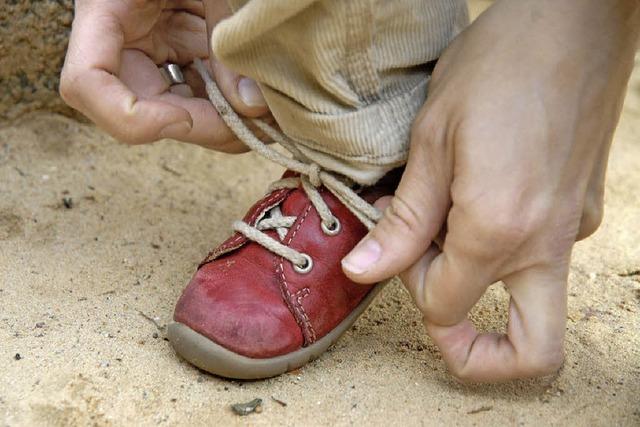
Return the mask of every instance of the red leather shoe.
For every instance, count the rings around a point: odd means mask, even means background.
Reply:
[[[269,193],[249,210],[242,223],[234,223],[236,233],[206,257],[177,303],[173,323],[168,326],[169,338],[177,353],[199,368],[219,376],[242,379],[253,379],[271,377],[299,367],[319,356],[347,330],[372,301],[382,285],[364,286],[351,281],[342,273],[340,261],[367,232],[366,227],[341,201],[324,187],[309,190],[309,179],[301,178],[305,184],[293,189],[293,184],[302,180],[288,171],[278,188]],[[386,178],[379,184],[358,193],[368,203],[393,192],[399,173]],[[252,229],[299,254],[301,258],[290,260],[268,247],[270,240],[253,241]],[[323,202],[312,202],[308,193],[315,191]]]
[[[177,353],[199,368],[220,376],[242,379],[254,379],[274,376],[299,367],[320,355],[348,329],[372,301],[382,285],[364,286],[351,281],[342,273],[340,261],[361,239],[380,216],[380,212],[369,204],[394,190],[399,179],[399,172],[389,174],[375,186],[356,192],[346,184],[346,179],[340,179],[316,165],[284,134],[259,120],[252,120],[252,124],[292,153],[293,158],[289,158],[263,144],[232,109],[200,60],[194,60],[195,65],[204,81],[212,103],[231,130],[252,150],[290,170],[282,179],[272,185],[272,190],[251,208],[243,220],[234,223],[235,234],[207,256],[184,291],[175,308],[174,321],[168,328],[169,338]]]

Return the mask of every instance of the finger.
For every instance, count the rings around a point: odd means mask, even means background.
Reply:
[[[566,318],[566,279],[568,267],[564,266],[558,268],[532,268],[509,277],[507,282],[511,295],[508,330],[506,335],[491,333],[479,334],[469,320],[465,319],[453,326],[441,326],[424,321],[427,331],[441,351],[445,362],[453,374],[464,381],[483,382],[492,382],[546,375],[556,372],[560,367],[564,359],[563,346]]]
[[[576,241],[582,240],[591,235],[597,230],[602,222],[604,214],[604,202],[605,180],[610,144],[603,144],[599,151],[594,162],[589,179],[583,204],[583,212],[578,233],[577,232]]]
[[[74,21],[63,68],[61,73],[60,94],[67,104],[87,114],[80,102],[81,91],[77,82],[81,82],[84,75],[93,70],[101,70],[107,73],[114,74],[118,72],[120,64],[120,54],[123,43],[123,36],[116,18],[112,15],[96,16],[92,8],[78,6],[76,11],[77,15]]]
[[[191,118],[186,110],[151,100],[141,100],[115,76],[119,71],[121,63],[122,35],[116,19],[110,14],[99,15],[90,13],[91,9],[83,9],[82,16],[75,21],[70,42],[69,50],[61,78],[61,94],[67,103],[89,117],[99,126],[121,141],[131,143],[141,143],[154,141],[162,137],[170,137],[191,127]]]
[[[165,6],[150,34],[127,41],[124,47],[130,49],[137,49],[148,55],[157,64],[168,62],[176,63],[183,66],[191,62],[196,58],[203,58],[209,56],[205,19],[197,14],[185,9],[171,10]],[[132,16],[125,16],[120,18],[132,20]],[[137,22],[130,22],[129,25],[135,25]]]
[[[468,250],[469,243],[457,238],[458,234],[454,232],[449,234],[446,238],[441,252],[431,258],[421,259],[400,275],[406,286],[414,298],[415,303],[430,323],[445,326],[455,325],[464,320],[470,310],[485,292],[487,287],[495,280],[496,271],[499,264]],[[473,233],[462,233],[470,240],[474,238]],[[455,217],[454,206],[449,218]]]
[[[406,269],[415,262],[427,249],[442,226],[449,205],[448,180],[450,173],[444,165],[448,163],[444,154],[433,149],[433,141],[414,130],[412,145],[408,162],[400,183],[383,216],[374,229],[343,259],[342,266],[345,274],[353,280],[360,283],[374,283],[393,276]]]
[[[185,129],[180,133],[175,133],[171,138],[200,145],[209,148],[229,153],[238,153],[247,151],[247,147],[237,140],[235,136],[225,124],[211,103],[207,100],[195,97],[188,98],[168,92],[157,96],[156,98],[164,103],[178,107],[188,112],[192,120],[192,127],[189,129]]]
[[[165,9],[179,10],[183,10],[203,18],[205,17],[204,10],[204,6],[202,0],[168,0],[165,6]]]
[[[203,58],[209,56],[206,27],[205,20],[199,16],[185,12],[170,13],[167,20],[163,22],[157,36],[162,38],[171,50],[162,57],[157,59],[157,63],[168,61],[177,63],[181,65],[185,65],[191,62],[196,58]]]
[[[218,113],[208,99],[194,97],[190,85],[183,84],[177,85],[171,85],[154,63],[146,55],[136,50],[124,49],[122,56],[122,63],[120,69],[120,78],[125,85],[132,90],[135,95],[146,100],[160,102],[172,108],[178,108],[187,112],[191,120],[191,127],[180,129],[165,137],[196,144],[219,151],[235,153],[248,151],[246,146],[237,140],[235,136],[221,119]],[[185,78],[189,84],[195,84],[196,90],[200,90],[199,82],[192,73],[186,72]],[[187,72],[191,67],[186,67]],[[258,133],[258,137],[264,137]]]
[[[84,111],[94,123],[111,135],[122,142],[130,144],[139,144],[152,142],[164,138],[177,138],[192,129],[192,120],[188,111],[171,104],[151,99],[139,99],[114,76],[99,70],[91,70],[83,75],[80,85],[80,93],[79,98]],[[96,103],[95,99],[104,95],[101,91],[109,94],[108,98]]]
[[[193,92],[189,85],[185,84],[175,84],[177,85],[173,85],[169,88],[169,92],[183,97],[190,98],[194,96]]]
[[[183,68],[183,74],[186,82],[193,92],[193,96],[205,99],[209,99],[206,90],[205,84],[200,75],[193,64]],[[279,128],[277,123],[269,111],[267,114],[260,116],[260,119],[275,128]],[[272,142],[270,138],[263,134],[263,132],[256,128],[253,128],[249,122],[249,126],[256,135],[264,142],[268,143]],[[211,72],[210,65],[206,62],[204,63]]]
[[[138,98],[164,105],[166,109],[176,109],[189,115],[191,126],[174,129],[170,134],[163,132],[158,136],[197,144],[220,151],[231,152],[247,151],[242,143],[241,145],[220,118],[216,110],[209,101],[199,98],[195,98],[191,95],[189,85],[171,85],[154,63],[146,55],[136,50],[125,49],[122,54],[122,58],[119,78]]]
[[[211,33],[213,28],[223,19],[227,17],[231,16],[232,12],[229,7],[228,2],[224,1],[214,0],[204,0],[202,1],[204,9],[207,26],[209,36]]]
[[[422,304],[417,302],[425,300],[422,294],[424,288],[422,284],[424,283],[426,273],[435,259],[441,254],[441,251],[436,243],[434,241],[420,259],[408,269],[400,273],[399,276],[402,282],[409,292],[413,300],[421,311],[424,312]]]
[[[255,81],[247,77],[241,76],[227,67],[216,59],[213,54],[211,47],[211,35],[214,27],[223,19],[231,15],[231,12],[226,2],[213,1],[209,0],[204,2],[205,13],[207,29],[207,38],[209,45],[209,66],[215,80],[221,91],[234,110],[240,114],[247,117],[259,117],[268,113],[268,107],[260,89]]]
[[[124,49],[121,70],[121,79],[138,96],[186,111],[191,119],[191,127],[182,129],[167,137],[181,141],[196,144],[219,151],[236,153],[248,151],[246,146],[238,141],[235,136],[221,119],[218,113],[208,99],[194,97],[190,85],[185,84],[171,85],[161,72],[150,59],[140,52]],[[186,82],[193,83],[194,76],[190,75]]]
[[[259,117],[266,114],[269,111],[265,100],[260,89],[255,81],[247,77],[241,76],[230,69],[211,56],[210,62],[214,78],[224,96],[235,111],[244,116],[249,117]]]
[[[217,68],[218,72],[214,73],[213,69],[210,63],[205,62],[209,71],[213,76],[225,97],[237,112],[247,117],[259,117],[273,121],[260,90],[253,80],[238,75],[218,62]],[[208,99],[206,92],[205,85],[196,69],[194,65],[190,65],[183,70],[184,77],[196,96]],[[258,90],[259,107],[252,107],[247,105],[247,102],[255,102],[238,100],[243,97],[250,98],[255,96],[244,92],[248,90],[250,93],[254,90]]]

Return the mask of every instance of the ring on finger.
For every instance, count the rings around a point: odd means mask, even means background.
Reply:
[[[161,73],[170,86],[181,84],[185,84],[185,79],[181,69],[177,64],[172,63],[168,63],[163,65],[160,69]]]

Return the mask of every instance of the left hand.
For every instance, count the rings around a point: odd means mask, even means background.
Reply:
[[[593,233],[601,221],[607,156],[632,66],[640,22],[640,4],[634,0],[573,0],[551,1],[499,0],[457,38],[445,52],[433,73],[427,102],[414,123],[408,166],[393,199],[380,202],[388,205],[383,220],[343,261],[344,272],[356,282],[374,283],[399,273],[423,314],[425,325],[454,376],[473,381],[497,381],[552,373],[562,365],[567,305],[566,286],[573,243]],[[478,333],[466,315],[492,283],[502,280],[511,295],[507,335]],[[444,240],[441,246],[433,244],[441,231]]]
[[[61,75],[60,92],[64,100],[118,140],[130,144],[144,144],[167,138],[194,143],[220,151],[232,152],[245,151],[245,147],[226,126],[204,93],[204,84],[191,64],[194,58],[209,58],[207,27],[211,30],[216,23],[231,13],[225,0],[141,0],[76,0],[74,20],[67,54]],[[214,59],[210,58],[212,73],[225,96],[235,110],[246,117],[259,117],[268,113],[268,108],[255,82],[232,71]],[[176,63],[182,67],[186,84],[171,85],[162,76],[158,67],[165,63]]]

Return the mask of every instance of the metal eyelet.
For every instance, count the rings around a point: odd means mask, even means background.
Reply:
[[[310,272],[313,267],[313,261],[311,257],[308,255],[303,253],[301,254],[305,260],[305,264],[301,266],[296,265],[298,264],[293,264],[293,267],[295,271],[301,274],[305,274],[309,272]]]
[[[333,223],[331,226],[327,226],[324,222],[321,222],[321,228],[325,235],[334,236],[338,234],[341,230],[341,224],[337,217],[333,217]]]

